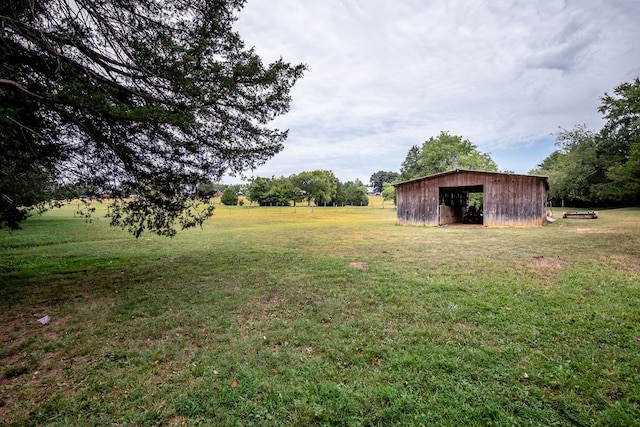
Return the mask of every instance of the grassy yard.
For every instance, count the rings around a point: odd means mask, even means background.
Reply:
[[[0,425],[171,425],[350,425],[354,426],[461,425],[640,425],[640,209],[606,210],[598,220],[558,220],[550,226],[529,229],[468,227],[421,228],[395,226],[395,212],[390,205],[359,208],[291,208],[221,207],[203,229],[187,230],[171,240],[144,234],[138,241],[119,229],[110,228],[100,206],[91,224],[73,216],[74,205],[29,219],[21,232],[0,234]],[[52,321],[40,326],[36,320],[48,314]]]

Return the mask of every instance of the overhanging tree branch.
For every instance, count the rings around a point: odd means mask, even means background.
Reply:
[[[267,127],[268,122],[289,109],[291,88],[304,72],[305,65],[291,65],[281,60],[265,67],[253,50],[247,49],[232,28],[236,13],[245,2],[241,0],[161,0],[150,2],[139,0],[9,0],[0,7],[0,89],[4,95],[0,101],[0,148],[17,155],[31,146],[34,150],[27,158],[7,165],[11,170],[18,170],[23,160],[47,171],[47,179],[69,182],[71,178],[100,190],[123,194],[135,192],[144,196],[145,204],[124,205],[114,224],[126,226],[128,217],[137,218],[136,236],[141,226],[169,236],[176,220],[182,227],[197,224],[209,211],[204,208],[201,215],[189,210],[187,188],[227,172],[239,172],[259,165],[281,150],[288,132]],[[1,181],[0,188],[6,196],[21,189]],[[138,217],[136,209],[154,212],[152,223]],[[52,195],[43,190],[37,198],[44,200]],[[0,226],[9,224],[0,217]]]

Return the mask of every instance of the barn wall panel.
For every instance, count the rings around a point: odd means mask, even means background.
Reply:
[[[484,186],[484,225],[489,226],[531,226],[544,224],[546,214],[547,180],[543,177],[471,171],[461,171],[441,174],[396,185],[397,199],[397,220],[398,224],[436,226],[439,222],[444,223],[451,221],[452,213],[445,209],[439,217],[439,196],[441,187],[457,187]]]

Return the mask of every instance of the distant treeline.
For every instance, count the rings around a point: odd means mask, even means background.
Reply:
[[[367,188],[360,180],[341,182],[336,177],[332,171],[324,170],[304,171],[287,177],[272,178],[256,177],[252,179],[246,187],[244,194],[250,202],[265,206],[286,206],[303,202],[309,205],[314,204],[318,206],[367,206],[369,202]]]

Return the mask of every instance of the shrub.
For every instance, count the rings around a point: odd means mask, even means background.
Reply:
[[[222,204],[229,206],[238,204],[238,197],[234,190],[228,187],[229,188],[226,188],[221,197],[221,200]]]

